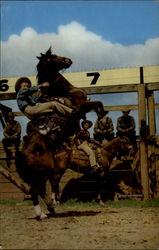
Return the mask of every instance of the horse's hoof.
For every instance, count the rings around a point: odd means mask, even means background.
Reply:
[[[59,205],[60,203],[61,202],[55,199],[52,199],[53,206]]]
[[[40,221],[41,220],[48,218],[48,217],[45,213],[41,213],[40,217]]]
[[[101,200],[99,200],[98,203],[100,206],[105,206],[105,203]]]

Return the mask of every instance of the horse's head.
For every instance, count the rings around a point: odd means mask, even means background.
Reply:
[[[133,154],[134,152],[133,145],[129,138],[125,136],[121,136],[120,139],[120,143],[119,148],[120,146],[120,150],[122,153]]]
[[[72,60],[68,58],[64,57],[58,56],[57,55],[52,53],[51,46],[45,54],[41,53],[40,52],[41,56],[36,57],[39,59],[39,63],[37,64],[37,68],[38,74],[40,71],[49,72],[57,72],[62,69],[65,69],[70,67],[72,63]]]

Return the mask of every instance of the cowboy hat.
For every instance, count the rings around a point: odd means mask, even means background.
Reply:
[[[21,86],[21,83],[25,82],[29,84],[29,87],[31,87],[31,82],[29,78],[25,77],[22,77],[18,79],[15,84],[15,91],[18,92]]]
[[[85,124],[88,123],[89,125],[89,129],[91,127],[93,123],[89,120],[84,120],[84,122],[83,120],[81,124],[83,128]]]
[[[103,110],[105,111],[101,111],[98,115],[98,120],[102,119],[105,115],[109,113],[109,111]]]
[[[129,109],[125,109],[121,111],[124,113],[130,113],[131,110]]]

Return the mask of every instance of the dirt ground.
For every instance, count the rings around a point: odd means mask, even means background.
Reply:
[[[24,203],[15,203],[13,207],[6,204],[0,204],[0,232],[1,240],[0,238],[1,249],[159,249],[159,212],[158,207],[132,207],[127,207],[113,208],[109,206],[100,207],[99,205],[82,207],[83,206],[77,206],[59,205],[56,209],[56,217],[50,217],[42,221],[36,221],[32,206]]]

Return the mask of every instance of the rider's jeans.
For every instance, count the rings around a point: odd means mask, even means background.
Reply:
[[[62,104],[56,101],[50,101],[52,102],[38,103],[34,106],[32,106],[28,105],[24,110],[23,112],[29,119],[33,119],[35,115],[40,114],[56,111],[57,111],[64,116],[70,116],[71,112],[72,114],[73,109],[69,108],[69,107]]]

